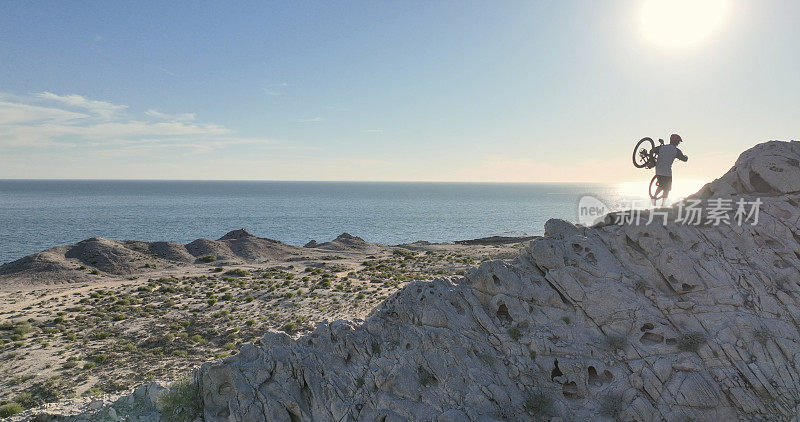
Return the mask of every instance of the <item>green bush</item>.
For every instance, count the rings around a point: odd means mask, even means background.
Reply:
[[[251,274],[249,271],[242,269],[234,269],[227,271],[223,274],[228,275],[239,277],[249,276]]]
[[[199,416],[201,411],[199,393],[197,385],[193,381],[188,378],[183,378],[175,382],[158,398],[157,403],[165,421],[170,422],[181,422],[190,421]]]
[[[14,402],[18,403],[24,408],[29,408],[34,407],[40,404],[33,396],[30,392],[26,391],[21,393],[20,393],[14,398]]]
[[[13,333],[17,335],[21,335],[23,336],[28,333],[32,331],[32,327],[30,325],[27,321],[19,323],[18,323],[16,327],[13,329]]]
[[[217,260],[217,257],[213,255],[204,255],[199,258],[200,261],[205,263],[209,263],[213,262]]]
[[[82,396],[86,397],[97,396],[101,394],[102,394],[102,390],[100,388],[96,387],[92,387],[82,393]]]
[[[107,361],[108,359],[108,355],[104,353],[93,353],[88,359],[97,364],[101,364]]]
[[[394,249],[393,251],[393,255],[405,258],[412,258],[416,256],[416,253],[411,251],[400,249]]]
[[[518,328],[514,327],[515,328],[511,328],[507,331],[512,340],[517,341],[521,340],[522,335],[521,331]]]
[[[43,381],[36,382],[25,391],[17,395],[12,401],[19,404],[24,408],[32,408],[47,403],[56,402],[70,394],[70,389],[65,381],[61,377],[57,376]]]
[[[22,411],[23,407],[17,403],[12,402],[6,404],[0,405],[0,418],[9,417],[18,413]]]

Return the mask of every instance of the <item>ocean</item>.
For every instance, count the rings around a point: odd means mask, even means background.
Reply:
[[[579,197],[590,194],[609,204],[633,197],[617,185],[546,183],[524,184],[464,183],[212,181],[0,180],[0,263],[9,262],[38,251],[96,236],[123,240],[171,241],[185,243],[201,237],[216,239],[231,230],[244,228],[256,236],[272,238],[292,245],[302,245],[310,240],[329,241],[345,231],[374,243],[397,244],[417,241],[448,242],[496,235],[517,236],[542,234],[545,220],[553,217],[577,222]]]

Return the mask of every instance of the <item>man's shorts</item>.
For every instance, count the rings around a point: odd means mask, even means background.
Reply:
[[[672,177],[671,176],[667,176],[657,175],[657,184],[662,190],[666,191],[670,191],[671,189],[672,181]]]

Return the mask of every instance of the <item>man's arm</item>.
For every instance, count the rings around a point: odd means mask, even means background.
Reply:
[[[676,158],[684,162],[687,162],[688,160],[688,156],[684,155],[679,148],[678,150],[677,148],[677,153]]]

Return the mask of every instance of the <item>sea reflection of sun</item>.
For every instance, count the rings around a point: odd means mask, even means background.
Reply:
[[[629,203],[633,200],[636,208],[642,208],[649,207],[649,195],[648,193],[649,185],[652,175],[640,181],[630,182],[624,182],[617,184],[617,194],[621,201]],[[668,204],[695,193],[703,187],[706,182],[702,180],[692,179],[685,179],[675,178],[673,182],[672,190],[669,195]]]

